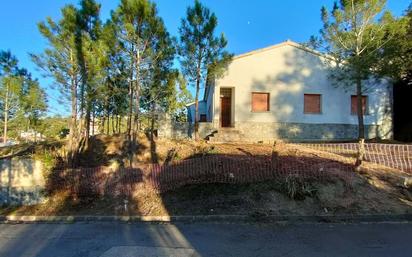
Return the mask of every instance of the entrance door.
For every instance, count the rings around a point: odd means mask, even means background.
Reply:
[[[231,97],[230,97],[225,96],[221,97],[221,127],[230,127],[231,125]]]

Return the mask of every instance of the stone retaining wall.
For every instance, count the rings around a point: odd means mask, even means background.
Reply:
[[[194,124],[186,122],[173,122],[175,121],[163,121],[160,125],[158,131],[158,136],[161,138],[185,139],[190,139],[194,138]],[[207,122],[203,123],[199,123],[199,133],[201,138],[205,138],[216,130],[213,128],[213,124]]]
[[[14,158],[12,159],[6,159],[0,160],[0,205],[29,205],[39,203],[44,201],[43,191],[45,186],[45,180],[43,174],[43,166],[41,161],[35,160],[28,158]]]
[[[217,119],[215,123],[211,122],[199,123],[199,133],[201,138],[205,138],[217,131],[225,141],[239,141],[238,137],[243,141],[248,142],[271,142],[278,139],[293,141],[326,141],[353,140],[358,138],[358,126],[353,124],[336,124],[300,123],[278,122],[235,122],[234,127],[229,129],[218,129],[213,126],[220,123]],[[162,138],[185,139],[190,139],[194,138],[194,124],[186,122],[176,122],[167,117],[163,117],[159,122],[158,136]],[[366,139],[371,139],[375,138],[384,139],[392,139],[393,135],[392,126],[392,119],[388,116],[381,125],[365,125],[365,135]],[[229,134],[238,133],[238,135],[234,140]]]

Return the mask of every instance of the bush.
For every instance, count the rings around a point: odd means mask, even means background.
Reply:
[[[282,192],[289,196],[291,199],[296,200],[303,200],[307,197],[313,197],[316,192],[316,188],[309,183],[309,182],[304,180],[302,177],[297,174],[289,174],[281,184],[281,188]]]

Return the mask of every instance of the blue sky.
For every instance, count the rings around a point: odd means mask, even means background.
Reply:
[[[278,0],[203,0],[202,2],[217,14],[219,21],[219,32],[224,32],[229,41],[228,50],[235,54],[239,54],[245,52],[281,42],[288,39],[298,42],[306,42],[311,35],[317,34],[321,27],[320,14],[320,9],[324,4],[329,9],[333,4],[333,0],[290,0],[286,1]],[[50,89],[50,81],[41,77],[35,66],[29,58],[28,53],[40,53],[47,44],[37,30],[37,23],[49,16],[57,20],[60,16],[60,9],[67,3],[77,4],[79,0],[15,0],[15,1],[2,1],[0,12],[0,49],[12,51],[20,61],[20,65],[28,69],[40,80],[43,87],[47,89],[49,96],[50,114],[67,114],[69,105],[58,104],[56,99],[61,98],[55,90]],[[171,34],[177,36],[178,29],[181,19],[185,14],[187,6],[193,4],[193,0],[156,0],[159,12]],[[397,16],[401,15],[411,2],[411,0],[387,0],[387,8]],[[117,7],[119,0],[100,0],[102,7],[102,16],[103,20],[107,19],[111,10]]]

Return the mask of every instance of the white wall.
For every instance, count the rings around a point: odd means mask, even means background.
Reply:
[[[354,90],[346,92],[341,88],[336,88],[328,78],[328,71],[327,66],[320,56],[287,44],[267,50],[259,51],[253,54],[235,58],[224,77],[216,81],[215,100],[219,98],[218,94],[220,87],[234,87],[236,105],[234,115],[235,122],[251,121],[256,122],[280,122],[346,124],[357,124],[357,115],[351,115],[351,101],[350,96],[354,94]],[[365,125],[380,125],[384,117],[385,112],[391,111],[390,106],[391,92],[385,84],[380,84],[368,93],[369,113],[365,118]],[[262,113],[251,112],[251,92],[270,92],[270,111]],[[303,99],[305,93],[322,94],[322,114],[303,114]],[[219,118],[219,106],[215,108],[215,119]],[[217,106],[221,102],[216,101]]]

